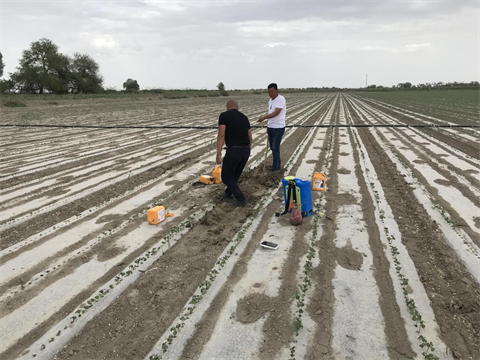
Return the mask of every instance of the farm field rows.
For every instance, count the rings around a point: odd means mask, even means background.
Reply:
[[[252,154],[240,184],[250,205],[232,210],[222,199],[223,185],[192,188],[199,175],[211,172],[215,165],[216,129],[157,129],[3,128],[0,137],[0,337],[2,359],[413,359],[480,359],[480,131],[475,128],[408,128],[298,127],[286,129],[281,151],[284,174],[310,180],[316,170],[327,174],[327,191],[311,193],[316,215],[304,219],[301,226],[291,226],[287,216],[274,216],[283,206],[282,176],[263,173],[266,129],[254,128]],[[479,124],[479,101],[469,93],[458,107],[457,92],[443,93],[424,101],[394,94],[370,93],[321,93],[287,94],[287,124],[306,125],[362,124]],[[154,125],[215,126],[226,99],[83,101],[63,105],[2,109],[2,124]],[[267,100],[263,95],[239,97],[240,108],[252,122],[265,113]],[[146,210],[161,203],[176,216],[155,227],[146,222]],[[278,251],[264,250],[258,244],[264,240],[279,243]]]

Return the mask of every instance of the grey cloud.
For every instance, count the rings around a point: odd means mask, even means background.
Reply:
[[[3,3],[3,53],[7,72],[13,71],[24,48],[41,37],[49,38],[59,45],[61,51],[70,54],[77,51],[89,53],[98,60],[107,85],[119,87],[126,77],[135,77],[142,86],[191,87],[213,87],[221,80],[229,86],[249,88],[263,86],[274,78],[285,86],[358,86],[365,73],[369,71],[372,81],[386,85],[402,81],[475,80],[478,75],[478,11],[472,2],[386,1],[363,1],[331,2],[255,1],[208,1],[156,2],[152,1],[112,2],[97,1],[55,2]],[[457,67],[453,67],[450,60],[454,53],[462,53],[462,57],[455,60]]]

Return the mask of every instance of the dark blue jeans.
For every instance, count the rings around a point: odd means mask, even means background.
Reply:
[[[286,128],[267,128],[268,138],[273,157],[272,171],[276,171],[280,169],[281,165],[280,150],[280,145]]]
[[[238,201],[246,200],[238,185],[238,181],[250,156],[250,147],[245,147],[243,148],[228,148],[225,156],[223,159],[221,177],[223,183],[228,187],[225,191],[225,196],[229,197],[233,194]]]

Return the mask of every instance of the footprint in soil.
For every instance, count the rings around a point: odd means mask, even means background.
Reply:
[[[237,307],[235,315],[235,319],[240,322],[246,324],[254,323],[264,316],[268,312],[272,309],[272,298],[264,294],[255,293],[247,296],[237,301]]]

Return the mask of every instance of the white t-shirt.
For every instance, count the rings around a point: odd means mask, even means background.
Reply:
[[[276,108],[280,108],[282,109],[278,115],[272,118],[268,119],[268,128],[284,128],[286,125],[286,102],[285,98],[281,95],[277,95],[276,99],[270,99],[268,104],[269,110],[268,108],[268,113],[270,114],[275,111]]]

